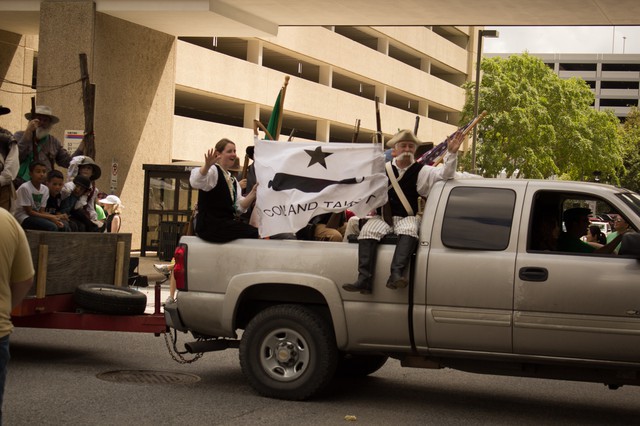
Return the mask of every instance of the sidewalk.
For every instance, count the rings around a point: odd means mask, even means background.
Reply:
[[[153,265],[158,264],[171,263],[169,262],[162,261],[152,252],[148,252],[146,257],[141,257],[139,252],[132,252],[130,257],[137,257],[141,260],[139,261],[138,274],[141,275],[146,275],[148,279],[148,287],[142,287],[132,286],[132,288],[141,292],[147,296],[147,305],[145,313],[155,313],[155,285],[157,281],[163,281],[166,277],[154,269]],[[169,296],[169,281],[167,280],[161,284],[160,304],[162,305]],[[162,308],[160,310],[162,313]]]

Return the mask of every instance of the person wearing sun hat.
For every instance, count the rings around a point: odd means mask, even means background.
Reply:
[[[82,208],[88,218],[97,228],[95,229],[91,226],[88,227],[90,231],[101,231],[105,223],[99,219],[96,209],[96,202],[98,193],[100,192],[96,186],[96,180],[100,178],[101,174],[101,168],[97,165],[93,159],[87,156],[80,155],[74,157],[70,163],[67,176],[70,181],[65,184],[62,191],[63,195],[70,193],[74,188],[75,177],[82,176],[88,179],[91,183],[90,190],[77,201],[76,209]]]
[[[19,157],[21,166],[18,175],[19,179],[28,180],[28,165],[33,161],[42,161],[46,166],[48,171],[55,168],[56,165],[64,168],[68,168],[71,160],[74,156],[83,154],[83,142],[74,153],[70,155],[59,140],[50,133],[54,125],[59,122],[59,118],[55,116],[49,106],[41,105],[37,105],[33,113],[29,111],[25,116],[28,121],[26,129],[15,133],[14,137],[18,141],[19,153]],[[34,144],[37,151],[34,157]]]
[[[106,225],[106,233],[118,233],[121,226],[120,209],[124,208],[120,199],[115,195],[109,195],[99,201],[104,207],[107,214]]]
[[[457,164],[457,153],[464,138],[460,130],[449,139],[442,167],[424,166],[414,160],[417,147],[425,144],[416,137],[411,130],[400,130],[385,146],[393,149],[392,154],[393,160],[386,163],[387,173],[389,179],[388,204],[391,213],[393,225],[388,224],[379,214],[368,220],[362,228],[358,238],[358,277],[356,282],[342,285],[343,290],[365,294],[371,294],[377,247],[380,240],[387,234],[394,233],[399,236],[390,268],[390,275],[386,287],[393,290],[406,287],[409,283],[403,274],[417,246],[420,221],[420,217],[416,216],[419,197],[427,197],[431,188],[437,181],[452,179],[455,175]]]
[[[8,130],[0,127],[0,208],[11,209],[11,203],[15,196],[15,189],[12,182],[16,177],[19,170],[19,160],[18,147],[15,139],[12,133]],[[10,113],[10,109],[0,105],[0,115],[5,115]]]

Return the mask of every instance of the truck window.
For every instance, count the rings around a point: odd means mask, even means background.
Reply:
[[[446,207],[442,230],[442,242],[447,247],[459,249],[500,251],[507,248],[511,231],[516,196],[514,191],[506,189],[470,187],[457,187],[451,191]]]

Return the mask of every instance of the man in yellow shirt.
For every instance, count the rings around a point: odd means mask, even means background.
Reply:
[[[8,363],[9,359],[9,336],[13,328],[11,320],[11,310],[21,302],[27,294],[33,283],[34,269],[26,236],[22,228],[11,214],[4,209],[0,209],[0,252],[0,425],[2,421],[2,413],[1,409]]]

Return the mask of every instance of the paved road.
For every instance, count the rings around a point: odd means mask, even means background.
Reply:
[[[586,425],[637,424],[640,417],[640,387],[624,387],[616,391],[607,390],[603,385],[476,375],[448,370],[403,369],[393,360],[373,376],[364,379],[336,381],[324,398],[306,402],[292,402],[267,399],[256,395],[243,378],[235,350],[207,354],[195,364],[181,365],[171,359],[162,337],[144,334],[26,329],[17,329],[11,339],[12,360],[5,394],[4,417],[5,425],[211,425],[222,424],[245,425],[267,424],[276,425],[328,425],[351,424],[344,419],[345,415],[356,415],[358,424],[375,425],[379,424],[442,425],[477,424],[531,425],[566,424]],[[200,381],[189,384],[138,384],[110,382],[99,379],[96,375],[115,370],[149,370],[198,375]]]

